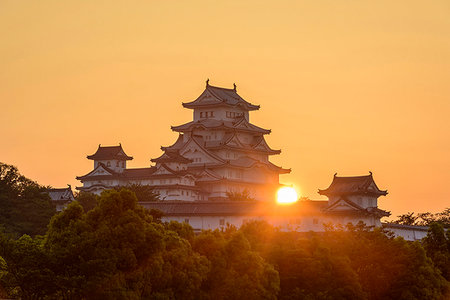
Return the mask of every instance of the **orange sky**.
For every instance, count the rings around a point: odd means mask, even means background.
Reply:
[[[94,164],[85,158],[96,151],[98,144],[113,145],[121,142],[127,154],[134,156],[131,167],[144,167],[150,164],[149,159],[160,155],[160,146],[172,144],[178,136],[169,129],[192,119],[191,111],[182,108],[181,102],[195,99],[203,90],[206,78],[214,85],[229,87],[236,81],[239,94],[252,103],[261,105],[261,110],[251,114],[251,122],[273,131],[267,139],[272,148],[282,148],[282,154],[272,158],[273,163],[293,169],[292,174],[280,176],[281,182],[295,184],[306,197],[321,199],[316,190],[328,186],[335,171],[340,175],[362,175],[371,170],[379,187],[389,191],[389,196],[380,198],[380,208],[392,211],[393,216],[410,211],[440,211],[450,206],[450,6],[449,0],[435,1],[219,1],[10,1],[0,0],[0,161],[18,166],[22,173],[42,184],[60,187],[68,183],[79,185],[74,177],[89,172]]]

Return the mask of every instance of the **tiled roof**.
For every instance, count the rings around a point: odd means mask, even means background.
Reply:
[[[156,170],[156,168],[155,167],[151,167],[147,168],[142,168],[124,169],[122,175],[128,179],[139,179],[148,178],[152,177],[152,175]]]
[[[255,201],[247,202],[229,201],[225,202],[205,201],[161,201],[157,202],[141,202],[140,204],[149,209],[158,209],[168,216],[233,216],[237,215],[242,216],[283,216],[288,215],[297,216],[305,214],[320,214],[322,209],[326,207],[328,201],[301,201],[291,205],[278,205],[271,202]]]
[[[152,162],[157,162],[161,163],[166,162],[174,162],[185,163],[190,163],[193,161],[181,155],[176,151],[166,150],[164,154],[163,154],[159,157],[155,159],[151,159]]]
[[[131,160],[134,158],[125,154],[124,150],[123,150],[121,145],[119,143],[119,146],[103,146],[103,148],[100,144],[95,154],[86,157],[89,159],[94,160],[113,160],[111,159],[120,160]]]
[[[74,200],[74,196],[70,186],[66,188],[53,188],[47,189],[47,191],[52,201],[70,201]]]
[[[196,127],[202,127],[206,129],[210,129],[219,128],[237,130],[264,134],[268,134],[271,132],[269,129],[265,129],[257,126],[250,123],[244,119],[245,121],[241,119],[234,121],[228,121],[220,120],[209,118],[204,118],[197,121],[193,121],[177,126],[172,126],[171,129],[177,132],[183,132],[190,131]]]
[[[161,150],[166,151],[170,149],[173,150],[177,150],[182,148],[184,144],[184,134],[180,133],[175,143],[170,146],[163,146],[162,145]]]
[[[323,190],[319,189],[319,194],[324,195],[334,195],[357,194],[374,194],[379,196],[382,195],[386,195],[387,191],[379,189],[376,185],[373,179],[372,173],[369,175],[362,176],[344,177],[339,177],[335,175],[331,184],[328,188]]]
[[[155,167],[142,168],[124,169],[123,173],[119,173],[107,168],[103,164],[99,164],[99,166],[95,169],[86,175],[77,177],[78,180],[86,181],[87,180],[102,180],[115,179],[128,180],[149,179],[170,178],[174,178],[191,174],[186,170],[174,170],[168,167],[164,164],[161,165],[170,172],[167,174],[154,174],[158,169]],[[112,174],[98,175],[89,175],[100,167],[102,167],[108,170]]]
[[[234,89],[230,89],[212,86],[207,84],[206,88],[202,94],[195,100],[187,103],[183,103],[183,107],[188,108],[193,108],[209,106],[225,105],[234,106],[241,106],[245,110],[249,111],[254,110],[258,110],[259,106],[251,104],[238,95],[235,88]]]

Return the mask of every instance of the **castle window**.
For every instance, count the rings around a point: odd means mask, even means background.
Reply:
[[[219,221],[219,225],[222,226],[226,225],[225,224],[225,220],[224,219],[220,219]]]
[[[210,113],[210,117],[213,117],[214,116],[214,112],[212,110]]]
[[[200,118],[203,118],[203,112],[200,112]]]
[[[119,167],[119,161],[116,162],[116,167]]]
[[[231,117],[231,114],[228,110],[226,113],[226,117],[229,118]]]
[[[183,221],[188,224],[189,224],[189,219],[187,218]]]
[[[107,162],[107,167],[110,167],[111,163],[110,165],[110,161]]]
[[[125,168],[125,162],[122,162],[122,168]]]

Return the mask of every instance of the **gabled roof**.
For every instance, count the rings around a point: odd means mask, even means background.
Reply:
[[[238,106],[247,111],[258,110],[261,106],[251,104],[238,95],[236,90],[236,86],[232,89],[217,87],[209,85],[208,80],[206,87],[202,94],[195,100],[187,103],[183,103],[183,107],[193,109],[195,108],[206,107],[225,105],[230,106]]]
[[[102,179],[110,178],[114,178],[118,176],[120,174],[107,167],[103,164],[99,163],[96,168],[87,174],[86,174],[82,176],[77,176],[76,179],[82,181],[89,178],[93,178],[101,180]]]
[[[75,199],[70,185],[69,184],[67,188],[53,188],[47,189],[47,191],[52,201],[71,201]]]
[[[267,144],[263,136],[258,136],[254,138],[251,144],[243,144],[237,136],[237,132],[236,131],[232,132],[229,132],[225,134],[221,140],[206,141],[205,146],[206,149],[229,149],[236,150],[247,153],[256,153],[254,152],[264,153],[270,155],[280,154],[282,150],[275,150],[270,148]]]
[[[227,165],[230,166],[238,168],[251,168],[259,166],[262,167],[269,169],[269,170],[281,173],[282,174],[289,173],[292,171],[289,169],[285,169],[274,164],[270,162],[262,162],[258,160],[248,156],[244,156],[234,160],[230,160],[220,166],[226,167]]]
[[[190,138],[183,146],[180,150],[180,152],[186,153],[184,152],[183,152],[190,144],[194,144],[199,149],[207,156],[211,158],[214,161],[221,163],[225,162],[222,158],[207,150],[204,146],[203,138],[200,136],[191,136]]]
[[[370,171],[370,175],[361,176],[345,177],[339,177],[335,175],[331,184],[328,188],[323,190],[319,189],[319,194],[328,196],[333,195],[360,194],[370,194],[379,196],[383,195],[387,195],[387,190],[380,190],[375,183],[373,179],[372,173]]]
[[[233,122],[233,128],[238,129],[252,131],[260,132],[264,134],[270,134],[272,130],[268,129],[264,129],[255,125],[251,124],[244,116],[242,116],[238,118]]]
[[[183,139],[184,141],[184,134],[180,133],[175,143],[170,146],[162,146],[161,149],[162,151],[173,150],[177,150],[182,148],[184,144]]]
[[[336,214],[343,213],[357,213],[369,215],[375,215],[379,217],[390,216],[390,212],[385,211],[380,209],[376,207],[372,207],[364,208],[357,204],[349,200],[345,197],[341,197],[331,205],[323,209],[326,213],[338,213]]]
[[[154,172],[155,173],[156,172],[156,168],[154,167],[150,167],[146,168],[141,168],[125,169],[122,174],[123,176],[124,177],[128,179],[134,179],[151,178]]]
[[[280,154],[281,152],[281,150],[275,150],[270,148],[265,140],[266,139],[262,136],[255,139],[255,143],[251,147],[255,150],[266,152],[272,154]]]
[[[86,157],[89,159],[94,160],[113,160],[111,159],[120,160],[131,160],[134,158],[133,157],[126,155],[120,143],[119,146],[103,146],[103,148],[100,144],[95,154]]]
[[[185,164],[190,163],[193,161],[192,160],[185,157],[178,153],[178,151],[170,150],[166,150],[161,156],[155,159],[151,159],[151,161],[156,163],[173,162],[183,163]]]
[[[223,177],[217,174],[211,170],[204,168],[204,170],[200,172],[197,176],[199,178],[195,181],[200,182],[207,182],[221,180]]]
[[[347,207],[347,209],[360,211],[364,211],[365,209],[359,205],[349,200],[345,197],[341,197],[331,205],[326,208],[325,211],[332,211],[339,210],[339,207]]]
[[[249,123],[244,117],[236,119],[235,121],[228,121],[220,120],[209,118],[204,118],[196,121],[192,121],[181,125],[176,126],[172,126],[171,129],[176,132],[187,132],[191,131],[196,128],[211,129],[224,129],[244,131],[253,133],[264,134],[270,134],[271,130],[265,129]]]

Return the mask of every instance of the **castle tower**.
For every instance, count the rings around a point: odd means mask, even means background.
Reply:
[[[279,174],[289,173],[290,169],[284,169],[273,164],[269,160],[270,155],[280,154],[280,150],[271,149],[265,141],[264,135],[270,134],[270,130],[264,129],[250,123],[249,111],[259,110],[259,106],[249,103],[237,94],[236,85],[231,89],[222,88],[209,85],[208,81],[202,94],[195,100],[187,103],[183,103],[183,107],[193,110],[193,121],[177,126],[173,126],[172,130],[179,133],[179,137],[173,145],[161,149],[167,153],[175,153],[192,161],[187,165],[187,169],[198,177],[196,184],[202,191],[199,196],[199,200],[226,200],[228,192],[240,192],[247,191],[251,197],[260,200],[274,200],[276,190],[279,188]]]
[[[88,156],[88,159],[94,160],[94,170],[83,176],[77,177],[84,185],[79,190],[98,193],[105,189],[136,184],[152,186],[159,195],[161,200],[181,200],[186,201],[209,200],[226,200],[229,192],[243,193],[245,190],[249,196],[257,200],[274,201],[276,190],[280,187],[279,174],[289,173],[291,169],[284,169],[273,164],[269,160],[270,155],[280,154],[280,150],[271,149],[263,137],[271,132],[250,123],[249,111],[259,110],[259,106],[247,102],[237,94],[236,87],[229,89],[211,86],[208,81],[202,94],[194,101],[183,103],[183,107],[193,110],[193,121],[177,126],[173,126],[172,130],[180,134],[174,145],[160,148],[165,152],[159,157],[151,160],[155,165],[147,168],[127,169],[126,162],[133,158],[126,155],[121,146],[99,147],[95,154]]]
[[[324,211],[329,214],[336,215],[347,216],[348,220],[359,219],[368,225],[377,226],[381,226],[380,219],[381,217],[390,215],[390,213],[378,208],[378,197],[387,195],[387,191],[379,189],[374,181],[371,171],[369,175],[346,177],[339,177],[335,174],[332,182],[328,188],[323,190],[319,189],[318,194],[327,196],[329,200],[328,205]]]

